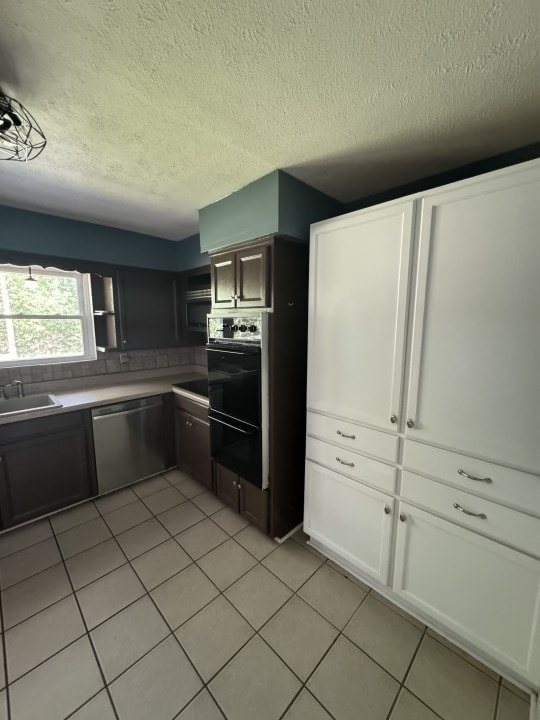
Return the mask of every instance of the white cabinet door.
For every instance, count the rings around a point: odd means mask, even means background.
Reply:
[[[312,230],[310,256],[309,344],[308,359],[308,408],[389,430],[397,430],[397,423],[392,423],[390,417],[399,415],[402,390],[405,329],[414,202],[408,201],[373,211],[364,211],[316,225]]]
[[[385,585],[388,581],[388,574],[394,501],[393,498],[307,460],[306,472],[304,528],[305,532],[360,572],[373,577]]]
[[[394,591],[426,615],[463,638],[465,642],[480,649],[536,687],[540,687],[540,562],[405,503],[400,503],[394,581]]]
[[[422,201],[420,238],[409,395],[407,415],[415,425],[406,431],[411,438],[423,440],[537,473],[540,467],[540,163],[456,189],[430,195]]]

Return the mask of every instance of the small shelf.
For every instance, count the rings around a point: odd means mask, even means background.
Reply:
[[[103,352],[118,349],[117,332],[114,299],[114,291],[113,278],[108,276],[91,275],[91,286],[95,337],[96,341],[96,348],[99,352]]]

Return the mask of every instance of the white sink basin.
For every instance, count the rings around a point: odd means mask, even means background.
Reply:
[[[58,402],[54,396],[50,394],[37,394],[24,397],[11,398],[4,400],[0,400],[0,417],[49,409],[53,407],[62,407],[62,404]]]

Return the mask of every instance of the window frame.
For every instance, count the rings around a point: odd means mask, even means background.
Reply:
[[[91,282],[89,274],[83,274],[76,271],[66,271],[55,268],[45,268],[38,266],[31,266],[33,276],[53,276],[70,277],[76,279],[80,306],[80,314],[72,314],[39,315],[31,314],[6,314],[0,313],[0,320],[11,319],[55,319],[64,320],[75,319],[81,321],[83,349],[83,355],[71,355],[50,357],[18,358],[7,360],[0,360],[0,368],[19,367],[85,362],[96,360],[97,356],[91,292]],[[0,264],[0,272],[28,274],[28,266],[23,267],[7,264]]]

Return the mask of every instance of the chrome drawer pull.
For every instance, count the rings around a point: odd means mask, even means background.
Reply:
[[[341,459],[340,457],[336,456],[336,460],[343,465],[347,466],[354,467],[354,463],[352,462],[347,462]]]
[[[477,517],[481,519],[487,519],[487,515],[484,513],[475,513],[467,510],[463,508],[460,504],[454,502],[453,507],[456,509],[466,514],[467,515]]]
[[[489,477],[483,478],[481,478],[477,477],[469,474],[465,471],[461,469],[458,469],[457,473],[473,481],[484,482],[490,484],[494,481]]]
[[[349,435],[344,433],[340,430],[339,429],[336,431],[338,435],[344,438],[351,439],[355,439],[355,435]]]

